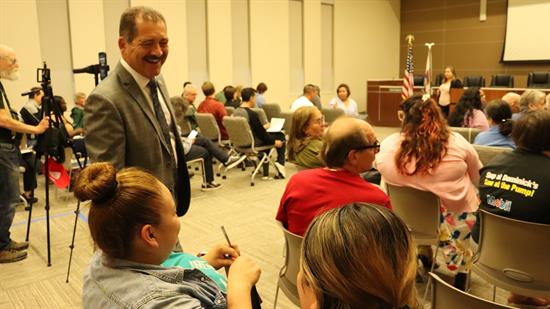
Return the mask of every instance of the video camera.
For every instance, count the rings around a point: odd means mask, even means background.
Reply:
[[[107,56],[105,52],[99,52],[98,55],[99,60],[99,64],[95,64],[87,66],[83,68],[77,69],[73,69],[73,73],[75,74],[84,73],[94,74],[95,80],[95,84],[97,85],[99,81],[98,78],[98,74],[101,79],[102,80],[106,78],[108,74],[109,69],[109,65],[107,63]]]
[[[44,62],[43,67],[37,69],[37,81],[41,84],[44,95],[42,98],[42,117],[49,117],[49,128],[42,134],[38,137],[37,150],[40,154],[44,154],[52,157],[59,163],[63,163],[65,160],[65,147],[71,146],[71,140],[64,124],[60,105],[55,102],[53,92],[51,85],[51,79],[50,70],[47,66],[46,62]]]

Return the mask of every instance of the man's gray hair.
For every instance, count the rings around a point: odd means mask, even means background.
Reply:
[[[527,90],[521,95],[520,104],[520,110],[523,111],[528,110],[529,104],[533,104],[545,99],[545,94],[542,92],[538,90]]]
[[[157,22],[162,21],[166,27],[165,20],[161,13],[151,8],[143,6],[137,6],[126,9],[121,16],[119,28],[119,36],[123,37],[127,41],[125,42],[131,43],[137,34],[137,29],[136,22],[137,18],[141,18],[143,20],[149,21],[157,23]]]

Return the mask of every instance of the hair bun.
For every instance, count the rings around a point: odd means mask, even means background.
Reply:
[[[116,180],[116,171],[113,165],[104,162],[102,163],[94,163],[84,169],[80,174],[76,181],[74,192],[75,197],[81,201],[91,200],[96,203],[101,203],[113,197],[115,193],[118,184]]]

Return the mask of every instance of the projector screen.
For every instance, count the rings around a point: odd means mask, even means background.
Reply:
[[[549,21],[550,15],[550,0],[508,0],[506,35],[504,45],[504,50],[502,60],[503,62],[524,61],[550,61],[550,25]]]

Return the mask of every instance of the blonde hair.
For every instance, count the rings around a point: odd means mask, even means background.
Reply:
[[[363,203],[354,203],[325,212],[312,221],[304,237],[300,265],[304,279],[303,283],[313,290],[320,308],[366,308],[383,307],[400,308],[405,307],[418,308],[415,285],[416,263],[415,246],[405,224],[393,212],[380,206]]]

